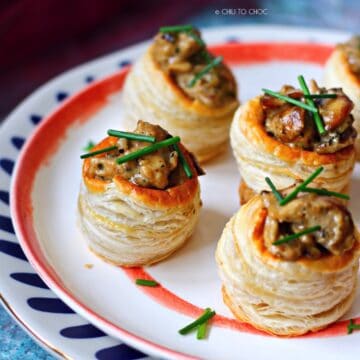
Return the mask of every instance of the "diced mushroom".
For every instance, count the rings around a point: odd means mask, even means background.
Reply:
[[[348,97],[343,94],[338,94],[337,98],[331,99],[324,99],[321,103],[319,109],[320,115],[321,115],[325,125],[325,128],[330,131],[335,129],[340,126],[343,122],[350,114],[353,108],[353,103]]]
[[[343,204],[333,198],[311,194],[306,194],[298,197],[284,206],[280,206],[274,196],[270,193],[265,192],[262,194],[263,204],[267,208],[268,213],[264,229],[264,235],[265,243],[270,252],[287,260],[295,260],[303,256],[314,258],[320,257],[323,253],[330,253],[334,255],[341,255],[353,247],[355,240],[353,235],[354,225],[350,214]],[[321,230],[305,235],[280,245],[273,245],[273,243],[283,236],[301,231],[314,226],[320,226]]]
[[[164,189],[170,185],[175,185],[180,184],[187,178],[182,168],[179,164],[178,153],[170,147],[162,148],[154,152],[135,160],[128,161],[119,165],[114,160],[121,155],[125,155],[149,145],[147,142],[123,139],[119,139],[117,143],[118,151],[110,153],[105,157],[95,157],[91,159],[89,174],[103,180],[111,180],[114,176],[118,175],[140,186],[160,189]],[[155,137],[157,141],[162,141],[169,137],[169,134],[159,126],[148,123],[143,121],[139,121],[135,133],[151,136]]]
[[[353,118],[350,111],[353,109],[353,104],[349,98],[345,95],[341,89],[328,89],[320,88],[313,79],[310,83],[311,92],[314,94],[335,94],[337,98],[315,98],[314,101],[319,110],[319,113],[325,126],[326,132],[320,135],[315,124],[313,114],[300,107],[266,94],[260,98],[261,104],[263,108],[265,116],[265,128],[268,133],[281,142],[293,147],[298,147],[303,149],[320,153],[333,153],[353,144],[356,137],[356,131],[353,126]],[[300,100],[304,98],[303,92],[285,84],[280,91],[284,95]]]
[[[153,56],[164,72],[168,74],[185,94],[191,99],[198,100],[202,103],[210,107],[222,106],[226,103],[236,101],[236,97],[237,93],[235,80],[230,70],[222,63],[213,68],[201,77],[192,87],[188,85],[196,75],[203,71],[211,59],[211,55],[207,53],[206,49],[199,40],[201,36],[199,31],[195,29],[190,32],[183,32],[171,34],[158,34],[155,38],[153,48]]]
[[[301,108],[294,106],[287,105],[283,105],[283,106],[269,114],[270,116],[267,117],[266,126],[267,131],[271,133],[277,137],[281,141],[286,143],[295,141],[298,138],[304,133],[305,127],[305,110]]]

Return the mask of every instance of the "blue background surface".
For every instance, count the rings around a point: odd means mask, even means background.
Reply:
[[[273,1],[267,0],[262,1],[257,1],[257,8],[267,9],[267,15],[255,16],[233,15],[229,14],[229,7],[222,5],[225,3],[219,0],[218,5],[212,5],[189,18],[183,20],[184,23],[190,23],[202,27],[206,27],[223,25],[266,24],[284,24],[298,26],[310,26],[348,30],[355,33],[360,33],[360,2],[356,0],[351,0],[347,1],[337,0],[328,1],[322,0],[313,1],[301,0],[294,1],[282,0]],[[15,322],[0,305],[0,360],[15,360],[19,359],[28,360],[48,360],[55,359],[35,343]],[[239,2],[235,9],[246,7],[241,4],[246,3],[247,7],[253,2],[249,1]],[[216,15],[216,10],[220,11],[220,15]]]
[[[34,342],[15,322],[7,313],[3,308],[0,308],[0,360],[5,360],[24,359],[49,360],[55,359]]]

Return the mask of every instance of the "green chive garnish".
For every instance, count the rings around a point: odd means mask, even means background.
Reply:
[[[321,189],[315,188],[307,187],[303,189],[302,192],[315,193],[320,195],[331,196],[332,196],[348,200],[350,199],[349,195],[331,191],[325,189]]]
[[[318,112],[317,108],[313,105],[311,105],[311,106],[304,103],[303,102],[284,95],[274,91],[267,89],[263,88],[262,91],[265,93],[274,97],[282,100],[295,105],[299,107],[303,108],[314,113]]]
[[[307,95],[304,95],[304,98],[308,99],[311,98],[309,99],[325,98],[336,98],[337,96],[337,94],[311,94]]]
[[[196,74],[188,84],[187,86],[189,87],[193,87],[200,78],[201,78],[213,68],[217,66],[222,62],[223,58],[224,57],[220,56],[214,59],[207,65],[198,73]]]
[[[164,33],[175,33],[189,31],[193,30],[193,26],[189,24],[185,25],[181,25],[169,26],[160,27],[159,32]]]
[[[294,234],[288,235],[272,243],[274,245],[279,245],[283,244],[307,234],[320,230],[322,228],[319,226],[314,226]]]
[[[125,162],[136,159],[143,156],[151,153],[161,148],[168,146],[173,145],[176,143],[180,142],[180,137],[176,136],[177,137],[172,137],[162,141],[153,144],[123,156],[116,159],[116,163],[119,164],[125,163]]]
[[[192,31],[188,31],[187,34],[197,42],[197,44],[201,46],[202,47],[206,47],[205,43],[197,34]]]
[[[323,124],[322,120],[318,111],[316,111],[313,116],[318,131],[320,135],[324,134],[326,131]],[[310,92],[305,81],[303,76],[299,74],[298,79],[299,83],[305,96],[310,94]],[[309,105],[316,108],[315,104],[312,98],[310,96],[309,98],[304,98],[308,105]]]
[[[197,335],[197,339],[200,340],[205,339],[207,327],[207,322],[204,322],[204,323],[198,326]]]
[[[204,322],[198,326],[197,331],[197,339],[200,340],[205,339],[206,335],[207,327],[207,321]],[[205,311],[210,314],[211,310],[210,308],[206,308]]]
[[[208,64],[212,61],[213,57],[209,54],[207,50],[204,48],[201,53],[207,64]]]
[[[351,318],[350,322],[347,327],[347,334],[351,334],[353,331],[354,330],[360,330],[360,324],[355,324],[354,320],[352,319]]]
[[[347,327],[347,334],[351,334],[353,331],[353,327],[354,323],[353,319],[350,319],[350,322]]]
[[[91,151],[91,150],[95,145],[95,143],[94,142],[90,140],[87,145],[82,149],[87,152]]]
[[[282,206],[283,206],[296,197],[299,192],[303,191],[309,183],[310,183],[322,172],[324,168],[322,167],[320,167],[312,173],[305,181],[296,187],[293,191],[280,201],[279,205]]]
[[[150,142],[154,143],[156,140],[157,139],[153,136],[144,135],[135,133],[121,131],[109,129],[107,132],[109,136],[112,136],[120,138],[126,138],[126,139],[142,141]]]
[[[136,279],[136,281],[135,281],[137,285],[152,287],[155,287],[159,285],[160,284],[155,281],[143,279]]]
[[[108,147],[84,154],[79,157],[82,159],[90,157],[103,153],[109,152],[117,149],[117,146],[111,146],[109,147]]]
[[[192,173],[190,167],[185,158],[185,157],[179,147],[178,144],[174,144],[174,147],[178,155],[180,162],[182,165],[186,175],[188,178],[192,178]]]
[[[216,313],[217,312],[210,310],[209,312],[208,309],[206,309],[201,316],[191,323],[178,331],[182,335],[188,334],[190,332],[196,328],[200,325],[212,318]]]
[[[265,177],[265,180],[269,186],[274,195],[278,202],[282,201],[283,199],[283,198],[280,193],[279,193],[269,177]]]

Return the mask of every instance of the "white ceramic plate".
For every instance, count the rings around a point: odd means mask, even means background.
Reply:
[[[354,357],[360,333],[345,337],[346,322],[342,321],[315,335],[294,339],[280,339],[260,334],[251,328],[236,321],[222,302],[219,281],[214,259],[215,246],[225,223],[238,207],[237,189],[240,177],[230,152],[206,166],[207,175],[201,178],[202,197],[204,205],[197,230],[187,245],[169,259],[150,268],[125,271],[105,263],[88,252],[76,222],[76,201],[80,182],[81,162],[78,156],[89,139],[98,140],[104,137],[108,128],[122,128],[121,86],[126,70],[119,72],[119,68],[135,60],[144,49],[143,44],[90,63],[61,76],[36,92],[12,113],[1,131],[1,182],[4,192],[8,191],[10,174],[19,148],[32,131],[34,123],[40,123],[24,147],[15,170],[11,195],[14,226],[27,256],[43,280],[68,307],[48,291],[35,275],[23,275],[31,271],[23,258],[8,220],[7,194],[1,196],[1,234],[4,241],[0,246],[1,295],[13,312],[40,340],[49,344],[59,352],[75,358],[137,358],[145,356],[106,336],[86,323],[88,335],[79,340],[86,331],[73,329],[86,322],[70,312],[71,308],[109,335],[122,340],[146,353],[167,358],[224,358],[229,359],[257,357],[278,359],[308,357],[323,354],[329,359]],[[280,27],[239,27],[215,29],[204,33],[209,44],[221,44],[214,47],[214,51],[225,56],[234,71],[240,86],[240,100],[244,101],[258,94],[262,87],[277,89],[284,83],[295,83],[298,74],[321,81],[323,64],[331,50],[329,44],[346,39],[347,34]],[[200,313],[202,307],[213,307],[218,314],[206,341],[197,341],[195,336],[180,336],[177,331]],[[162,287],[151,289],[134,286],[133,278],[151,276],[161,283]],[[356,198],[360,173],[357,166],[352,181],[352,199]],[[344,319],[360,316],[360,295],[351,310]],[[360,213],[359,205],[352,201],[351,206],[355,220]],[[94,79],[98,80],[87,87],[80,94],[73,95]],[[53,113],[40,122],[39,118],[49,114],[55,109]],[[90,270],[84,264],[93,264]],[[110,74],[105,80],[99,80]]]

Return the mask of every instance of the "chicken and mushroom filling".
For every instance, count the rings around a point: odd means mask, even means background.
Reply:
[[[342,255],[353,247],[355,240],[353,233],[354,229],[354,225],[351,215],[342,203],[331,197],[321,196],[314,194],[304,194],[299,196],[284,206],[280,206],[272,193],[266,192],[262,192],[262,199],[263,205],[267,210],[267,215],[264,227],[264,240],[266,248],[274,255],[289,261],[294,261],[303,257],[314,259],[320,258],[322,256],[331,254],[336,255]],[[272,244],[285,236],[300,232],[315,226],[320,226],[320,230],[304,235],[285,243],[278,245]]]
[[[315,81],[311,81],[310,86],[310,90],[312,94],[336,94],[336,98],[315,98],[314,101],[318,109],[326,131],[323,135],[319,134],[314,121],[312,113],[302,108],[266,94],[261,97],[261,104],[264,112],[265,126],[267,133],[279,141],[293,147],[301,148],[305,150],[314,151],[318,153],[334,153],[354,143],[356,136],[356,131],[352,125],[354,120],[351,114],[353,107],[352,101],[343,93],[342,89],[336,88],[330,89],[320,88]],[[297,100],[305,99],[302,91],[288,85],[284,85],[280,91],[280,93]]]
[[[212,68],[191,86],[189,85],[192,79],[204,69],[213,58],[207,51],[205,45],[200,37],[200,32],[194,28],[191,32],[169,33],[159,33],[155,38],[152,50],[153,57],[160,66],[163,71],[168,74],[181,90],[190,98],[211,107],[220,107],[237,100],[236,82],[229,68],[222,63]]]
[[[122,164],[117,164],[115,160],[119,157],[135,151],[152,144],[148,142],[119,138],[116,144],[117,149],[109,152],[105,156],[93,157],[90,160],[89,175],[95,178],[107,181],[112,180],[114,176],[119,175],[123,178],[137,185],[148,188],[164,189],[181,184],[186,180],[186,175],[183,168],[180,164],[177,151],[171,146],[163,148],[134,160],[128,161]],[[154,125],[140,120],[137,124],[136,133],[155,137],[157,142],[170,137],[168,133],[158,125]]]
[[[354,36],[348,41],[344,43],[338,45],[338,48],[345,52],[347,59],[349,65],[351,70],[356,76],[360,78],[360,35],[356,36]]]

